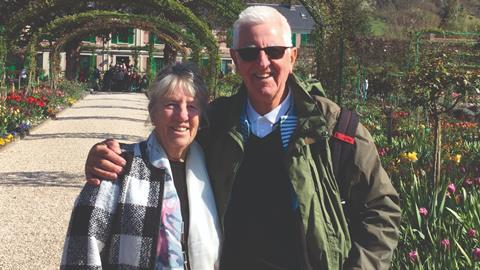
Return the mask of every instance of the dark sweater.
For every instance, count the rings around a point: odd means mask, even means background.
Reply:
[[[222,252],[221,269],[229,270],[234,269],[300,269],[300,259],[299,226],[298,213],[292,208],[292,187],[283,161],[284,155],[281,142],[279,128],[262,139],[251,134],[246,144],[244,159],[237,173],[225,219],[225,232],[224,247]]]
[[[188,250],[187,243],[188,245],[189,223],[189,205],[187,188],[186,177],[186,169],[185,162],[175,161],[170,160],[170,163],[174,181],[175,188],[177,192],[180,202],[181,208],[181,212],[184,225],[184,232],[182,242],[182,247],[188,261]],[[189,264],[186,264],[185,270],[190,269]]]

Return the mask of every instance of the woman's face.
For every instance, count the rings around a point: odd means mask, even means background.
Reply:
[[[154,106],[153,111],[151,116],[152,122],[155,127],[154,131],[159,142],[166,152],[169,159],[174,160],[184,160],[189,145],[193,142],[198,130],[200,119],[200,105],[197,99],[187,94],[181,89],[177,88],[170,94],[159,98]]]

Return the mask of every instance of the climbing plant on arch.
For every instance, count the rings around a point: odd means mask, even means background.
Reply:
[[[85,37],[94,34],[99,34],[112,29],[120,25],[118,21],[112,22],[114,21],[105,22],[104,20],[100,22],[91,22],[96,25],[94,30],[91,29],[91,24],[78,28],[74,31],[68,34],[64,34],[61,38],[57,39],[55,43],[52,47],[52,52],[51,56],[55,59],[59,56],[60,52],[64,50],[64,45],[78,37]],[[188,51],[178,40],[174,39],[166,34],[155,27],[148,26],[143,29],[151,31],[162,41],[171,44],[174,48],[182,54],[184,59],[186,59]],[[124,23],[123,27],[132,26],[128,23]],[[194,41],[194,39],[188,41],[187,39],[187,44]],[[134,24],[135,27],[140,27],[142,25]],[[200,50],[200,48],[195,48],[192,50]],[[136,49],[140,48],[143,46],[135,47]],[[57,66],[55,70],[58,70],[59,67]],[[198,59],[192,59],[198,62]],[[129,49],[133,49],[130,46]]]
[[[126,27],[131,26],[154,32],[160,38],[165,42],[179,48],[179,51],[185,51],[176,40],[182,40],[183,44],[193,50],[192,56],[194,56],[193,61],[198,61],[199,52],[202,48],[200,46],[203,42],[187,31],[184,30],[172,22],[156,17],[143,15],[127,14],[118,12],[106,11],[89,11],[56,19],[48,24],[45,28],[38,31],[32,36],[32,41],[36,42],[42,35],[60,36],[64,36],[68,33],[71,33],[71,29],[75,29],[81,27],[93,31],[99,27],[104,28],[105,24],[111,27],[125,26]],[[209,51],[210,61],[219,59],[218,54],[218,49],[215,43],[215,47],[210,46]],[[209,80],[210,84],[214,85],[214,80]],[[216,73],[211,71],[211,75]],[[208,76],[213,78],[215,76]]]
[[[207,24],[198,17],[188,8],[175,0],[140,0],[135,2],[122,0],[114,1],[94,1],[99,5],[103,5],[106,9],[110,4],[113,9],[125,9],[125,5],[129,7],[129,12],[135,8],[142,11],[143,14],[153,14],[157,17],[163,17],[188,29],[195,35],[202,45],[206,47],[209,53],[209,69],[210,71],[208,84],[213,90],[220,62],[217,43],[215,38]],[[76,13],[88,10],[88,6],[84,1],[62,0],[40,0],[36,1],[30,1],[28,7],[14,15],[15,19],[10,20],[8,23],[9,33],[6,35],[13,39],[28,25],[32,27],[30,32],[36,32],[35,29],[42,28],[51,21],[55,19],[59,12],[65,15],[75,16]],[[24,38],[28,39],[28,35]]]

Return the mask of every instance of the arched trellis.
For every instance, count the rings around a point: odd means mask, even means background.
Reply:
[[[60,68],[58,59],[60,59],[60,53],[64,48],[65,44],[74,39],[80,37],[85,37],[97,33],[101,33],[112,28],[112,25],[108,23],[103,23],[102,26],[104,28],[97,28],[94,32],[88,27],[79,28],[67,34],[56,40],[55,44],[52,46],[51,50],[50,59],[52,75],[52,82],[53,86],[56,85]],[[178,42],[172,39],[171,37],[160,32],[156,29],[150,28],[150,32],[151,30],[162,42],[167,42],[173,46],[177,50],[181,53],[184,59],[187,57],[188,50],[184,47]],[[118,24],[114,26],[118,27]]]
[[[193,50],[193,60],[198,62],[199,51],[201,50],[200,41],[194,36],[173,23],[169,21],[149,16],[141,15],[129,14],[107,11],[91,11],[56,19],[45,27],[45,30],[41,29],[31,37],[35,44],[39,37],[48,33],[64,35],[74,29],[86,25],[90,25],[94,30],[95,23],[103,25],[110,23],[112,27],[120,25],[128,26],[132,26],[157,33],[158,36],[173,36],[176,38],[166,38],[164,41],[172,44],[172,40],[179,39],[183,41],[185,45]],[[214,48],[209,50],[209,54],[210,62],[217,62],[219,61],[217,44]],[[210,69],[211,75],[208,79],[209,87],[215,85],[215,75],[217,70],[216,65],[214,70]]]
[[[203,45],[207,48],[209,57],[209,69],[210,73],[207,82],[211,90],[214,89],[216,79],[220,64],[220,59],[218,55],[218,46],[215,38],[211,30],[206,23],[196,16],[193,12],[176,0],[142,0],[133,2],[131,1],[117,0],[116,4],[123,3],[128,6],[138,6],[147,5],[152,7],[156,7],[155,11],[161,11],[155,16],[162,16],[171,18],[175,18],[175,22],[183,25],[193,33]],[[14,37],[34,19],[39,16],[49,17],[52,21],[58,9],[73,11],[72,14],[79,10],[87,10],[84,1],[58,0],[42,0],[37,1],[31,1],[28,8],[24,11],[20,11],[12,17],[16,17],[8,22],[10,32],[8,36]],[[99,2],[110,2],[108,1],[96,1]]]

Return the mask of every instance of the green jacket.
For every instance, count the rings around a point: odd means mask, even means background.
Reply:
[[[297,197],[304,228],[308,257],[313,269],[388,269],[393,252],[397,244],[400,220],[399,198],[382,166],[371,136],[363,126],[359,125],[356,136],[356,153],[353,168],[348,168],[351,172],[351,186],[347,187],[349,196],[347,202],[349,215],[345,215],[341,202],[339,188],[334,178],[328,142],[340,111],[339,106],[324,97],[311,97],[292,75],[287,82],[292,92],[297,120],[297,126],[287,147],[284,161]],[[211,125],[201,133],[201,139],[205,149],[206,158],[222,228],[224,224],[224,219],[237,170],[242,162],[245,138],[240,119],[244,113],[246,98],[246,91],[243,85],[238,94],[227,98],[220,98],[211,104],[209,116]]]

